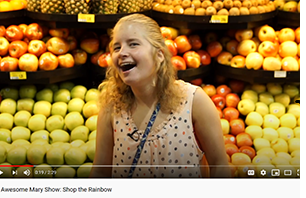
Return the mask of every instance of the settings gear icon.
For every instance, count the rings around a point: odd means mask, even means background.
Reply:
[[[260,172],[262,176],[265,176],[266,175],[266,171],[265,170],[261,170],[261,172]]]

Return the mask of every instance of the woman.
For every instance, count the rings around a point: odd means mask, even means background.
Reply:
[[[107,70],[106,79],[101,85],[100,111],[98,117],[95,157],[90,177],[165,177],[169,178],[184,177],[203,177],[202,159],[204,152],[210,167],[210,177],[230,177],[230,172],[226,155],[220,121],[214,104],[201,88],[176,79],[176,72],[171,63],[171,55],[165,44],[158,25],[154,20],[141,14],[134,14],[122,17],[114,27],[110,45],[112,64]]]

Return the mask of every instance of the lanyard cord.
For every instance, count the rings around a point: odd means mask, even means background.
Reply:
[[[135,169],[141,154],[143,148],[146,141],[148,135],[151,130],[152,127],[158,113],[160,108],[160,103],[158,103],[155,109],[152,114],[149,122],[148,123],[142,138],[140,144],[138,145],[137,150],[134,157],[132,165],[129,172],[128,177],[131,178]]]

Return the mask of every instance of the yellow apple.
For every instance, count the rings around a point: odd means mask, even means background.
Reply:
[[[300,127],[298,126],[293,129],[295,139],[296,138],[300,138]]]
[[[100,94],[99,90],[95,88],[92,88],[88,90],[85,95],[85,101],[87,102],[93,100],[98,101],[99,95]]]
[[[35,141],[31,142],[31,145],[41,145],[46,147],[44,148],[48,148],[45,146],[50,144],[49,143],[47,140],[43,139],[36,139],[38,140],[33,140]]]
[[[293,138],[289,140],[288,141],[288,149],[289,153],[291,153],[295,151],[296,150],[300,150],[300,138]]]
[[[291,28],[285,27],[287,28],[282,28],[279,33],[277,37],[278,37],[278,41],[281,43],[283,43],[285,41],[295,41],[295,33],[293,29]]]
[[[271,148],[274,149],[275,153],[280,152],[288,152],[288,145],[287,141],[281,138],[278,138],[271,141]]]
[[[84,105],[85,104],[84,100],[83,100],[79,98],[75,98],[71,99],[68,103],[68,112],[75,112],[73,111],[81,113]]]
[[[94,139],[92,140],[91,140],[87,142],[88,146],[87,151],[86,149],[86,153],[88,157],[92,162],[94,159],[96,148],[96,140]]]
[[[29,98],[22,98],[24,99],[19,99],[17,102],[17,111],[25,110],[29,112],[30,113],[32,113],[35,101],[33,99]]]
[[[290,103],[290,96],[288,94],[284,93],[280,94],[274,96],[275,102],[278,102],[282,104],[286,107],[288,107],[288,106]]]
[[[270,158],[271,161],[272,159],[272,158],[276,156],[275,151],[270,147],[266,147],[264,148],[263,148],[257,151],[256,154],[259,155],[264,155]]]
[[[85,163],[78,167],[77,172],[77,177],[80,178],[88,178],[90,174],[92,167],[93,163],[92,162],[88,162],[86,163]]]
[[[10,144],[14,147],[11,148],[16,147],[22,146],[26,148],[27,148],[32,144],[30,142],[24,139],[18,139],[14,141]]]
[[[80,165],[84,163],[87,157],[85,152],[81,149],[77,147],[71,147],[70,149],[66,151],[64,155],[65,161],[68,165]]]
[[[290,84],[285,84],[283,87],[283,92],[289,95],[291,99],[292,98],[293,98],[299,94],[299,90],[296,85]]]
[[[286,127],[280,127],[277,129],[278,135],[279,133],[279,138],[281,138],[287,141],[293,138],[294,138],[294,134],[293,129]]]
[[[269,41],[263,41],[258,47],[258,53],[262,55],[264,57],[275,57],[278,53],[279,49],[279,45],[273,42]]]
[[[48,142],[49,142],[49,132],[45,130],[40,130],[36,131],[31,134],[30,141],[33,142],[36,140],[40,139],[45,140]]]
[[[8,129],[4,128],[0,128],[0,142],[1,142],[11,143],[12,139],[11,141],[11,131]]]
[[[51,112],[51,106],[52,106],[50,102],[46,101],[37,101],[34,105],[33,109],[33,113],[36,114],[41,114],[46,116],[46,118],[50,116]]]
[[[273,95],[277,95],[283,93],[283,87],[278,83],[267,83],[266,87],[267,86],[268,93],[269,92]]]
[[[52,147],[47,151],[46,156],[46,162],[49,164],[56,165],[60,165],[64,164],[64,150],[60,147]]]
[[[51,111],[51,115],[59,115],[63,117],[65,117],[67,112],[68,107],[67,103],[63,102],[56,102],[52,104]]]
[[[36,115],[32,115],[29,120],[28,124],[28,128],[32,131],[44,130],[45,128],[46,116],[42,114],[34,114]]]
[[[256,91],[252,90],[246,90],[242,93],[241,98],[241,100],[246,99],[251,99],[253,102],[254,103],[258,102],[258,93]]]
[[[276,102],[274,102],[270,104],[269,107],[269,113],[274,115],[279,118],[285,114],[286,112],[286,108],[282,103]]]
[[[229,134],[230,130],[230,126],[228,120],[227,120],[223,118],[220,119],[221,123],[221,124],[223,135]]]
[[[27,151],[27,158],[28,162],[34,165],[38,165],[43,163],[44,161],[45,155],[47,151],[45,147],[43,145],[35,144],[30,146]]]
[[[289,153],[283,152],[277,152],[276,155],[278,157],[282,157],[290,161],[292,157]]]
[[[239,112],[243,115],[247,115],[249,113],[254,111],[255,109],[255,102],[254,104],[253,100],[249,99],[244,99],[240,100],[237,107],[238,107]]]
[[[3,99],[0,104],[0,113],[8,113],[12,115],[14,115],[16,111],[17,105],[16,101],[14,101],[14,100],[10,98],[5,98],[7,99]]]
[[[292,158],[296,158],[294,157],[300,158],[300,150],[295,150],[292,152],[291,153]]]
[[[258,36],[259,40],[263,42],[264,41],[269,41],[274,42],[275,38],[276,40],[276,35],[275,31],[272,27],[268,25],[263,25],[265,26],[261,26],[258,32]]]
[[[50,142],[51,144],[55,142],[69,142],[70,138],[69,133],[61,129],[55,129],[57,130],[53,130],[50,134],[49,136],[50,138]]]
[[[266,86],[263,84],[255,83],[251,85],[251,89],[257,92],[258,94],[263,93],[266,91]]]
[[[79,98],[83,100],[85,100],[85,96],[87,91],[87,88],[85,86],[81,85],[77,85],[73,87],[71,91],[71,98]]]
[[[277,130],[273,128],[265,127],[267,128],[265,128],[261,131],[263,131],[263,138],[269,140],[270,142],[275,139],[279,138],[279,134]]]
[[[49,88],[45,88],[41,90],[36,93],[36,101],[47,101],[51,103],[53,102],[53,91]]]
[[[14,122],[14,118],[12,114],[8,113],[0,113],[0,128],[4,128],[10,130],[12,129]]]
[[[91,131],[96,130],[97,126],[97,123],[98,115],[92,115],[94,116],[90,116],[85,122],[85,126],[88,127],[89,131]]]
[[[271,128],[276,129],[280,126],[280,121],[275,115],[271,114],[268,114],[264,116],[263,128],[267,128],[267,127]]]
[[[88,140],[96,139],[96,130],[92,131],[89,135]]]
[[[14,147],[9,151],[8,151],[7,155],[7,159],[6,157],[8,163],[15,165],[21,164],[25,164],[27,159],[27,149],[23,146],[19,146],[17,147],[18,146]]]
[[[273,71],[280,71],[281,69],[281,62],[278,58],[274,57],[268,57],[264,58],[263,64],[262,68],[264,69],[262,70]]]
[[[70,131],[71,131],[76,127],[84,124],[84,119],[82,115],[78,112],[71,112],[67,114],[65,118],[65,124]]]
[[[77,140],[74,140],[70,142],[72,148],[73,147],[80,147],[84,145],[85,143],[86,142],[80,139],[75,139]]]
[[[0,145],[0,164],[6,161],[7,150],[6,149],[3,145]]]
[[[252,140],[256,139],[257,138],[261,138],[263,135],[263,131],[261,127],[257,125],[250,125],[245,128],[245,133],[247,133],[251,136]]]
[[[298,50],[298,46],[296,42],[292,41],[286,41],[282,43],[279,46],[279,52],[278,52],[281,57],[283,58],[288,56],[292,56],[293,57],[297,56]]]
[[[271,164],[271,160],[270,157],[269,157],[265,155],[257,155],[252,159],[252,163],[254,164],[263,165],[269,165]]]
[[[56,129],[63,129],[64,127],[64,118],[60,115],[53,115],[49,117],[48,117],[46,121],[46,129],[50,132]]]
[[[261,116],[266,116],[264,115],[269,114],[269,109],[268,105],[262,102],[258,102],[256,103],[255,104],[255,112],[259,113]]]
[[[245,123],[248,125],[253,125],[262,126],[263,122],[263,118],[262,115],[257,112],[251,112],[246,116],[245,121]]]
[[[53,101],[56,102],[63,102],[68,103],[70,101],[71,97],[70,91],[67,89],[60,89],[54,93],[53,97]]]
[[[18,126],[14,127],[11,131],[12,142],[13,141],[14,141],[18,139],[20,139],[29,140],[30,138],[31,132],[28,128],[21,126]]]
[[[83,140],[85,142],[88,140],[89,130],[87,126],[81,125],[82,126],[78,126],[73,129],[70,134],[71,138],[71,141],[78,140]]]
[[[296,117],[291,113],[286,113],[280,117],[280,126],[284,127],[288,127],[292,129],[296,127],[297,123]]]
[[[22,111],[17,111],[19,112],[15,113],[14,118],[14,122],[15,126],[21,126],[26,127],[28,126],[28,122],[31,116],[31,112],[30,114],[29,112],[25,110],[20,110]]]
[[[269,92],[264,92],[260,93],[258,97],[260,102],[265,103],[267,105],[269,105],[274,102],[274,96]]]
[[[255,150],[257,151],[263,148],[267,148],[266,147],[268,148],[271,147],[270,142],[269,140],[262,138],[255,138],[253,142]]]
[[[249,39],[247,40],[243,40],[238,44],[237,49],[238,54],[239,54],[246,57],[249,53],[254,52],[256,51],[257,47],[254,41]]]

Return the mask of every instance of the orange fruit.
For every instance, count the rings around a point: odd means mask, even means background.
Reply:
[[[239,118],[238,119],[234,119],[230,121],[230,134],[234,135],[238,135],[240,133],[245,132],[245,124],[243,120]]]
[[[247,154],[252,160],[256,155],[256,153],[255,149],[250,146],[242,146],[239,148],[239,152]]]
[[[12,9],[15,10],[19,10],[24,9],[24,6],[20,0],[12,0],[9,2]]]
[[[226,153],[230,156],[232,156],[234,153],[238,153],[239,151],[238,147],[234,144],[230,144],[232,143],[228,144],[225,144]]]
[[[3,2],[0,2],[0,12],[4,12],[11,11],[13,10],[9,2],[5,1],[1,1]]]
[[[243,165],[249,163],[251,163],[251,159],[247,154],[238,152],[236,154],[235,152],[232,156],[231,154],[231,162],[235,165]]]

